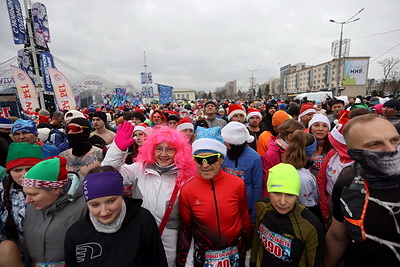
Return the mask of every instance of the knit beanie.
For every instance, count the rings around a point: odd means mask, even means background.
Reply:
[[[36,125],[34,121],[29,120],[17,119],[13,124],[12,128],[12,132],[13,134],[18,131],[21,131],[31,133],[35,135],[36,137],[38,134],[38,133]]]
[[[328,131],[332,130],[331,129],[331,124],[328,118],[327,117],[327,116],[320,114],[314,114],[312,119],[310,121],[308,125],[310,126],[308,128],[310,129],[313,124],[317,122],[326,123],[328,126]]]
[[[257,109],[253,108],[249,108],[248,110],[247,119],[249,119],[254,116],[258,116],[261,120],[262,118],[261,112]]]
[[[346,143],[342,132],[345,125],[349,120],[348,114],[349,116],[350,111],[344,110],[342,110],[339,115],[337,120],[335,120],[336,125],[329,134],[336,140],[341,143],[341,144],[346,145]]]
[[[389,100],[384,103],[382,107],[387,107],[397,109],[395,110],[400,111],[400,101],[396,99],[393,99]]]
[[[205,128],[201,127],[197,127],[196,132],[196,139],[192,145],[192,154],[194,155],[205,152],[219,153],[225,158],[227,149],[224,143],[224,141],[221,135],[221,128],[219,127]]]
[[[28,143],[11,143],[8,152],[6,162],[6,171],[7,173],[12,169],[18,166],[27,165],[34,165],[41,161],[43,157],[41,149],[39,145],[32,145]]]
[[[146,120],[146,118],[143,113],[139,111],[135,111],[134,113],[133,111],[132,117],[138,118],[142,123]]]
[[[243,114],[246,119],[246,113],[242,105],[235,103],[236,104],[229,105],[228,108],[228,120],[230,121],[232,117],[236,114]]]
[[[67,160],[62,157],[56,156],[42,161],[33,166],[26,174],[22,181],[22,186],[30,187],[49,188],[61,188],[67,186],[68,177],[67,179],[68,172],[66,168]]]
[[[11,129],[13,125],[12,120],[7,118],[1,118],[0,116],[0,128],[7,129]]]
[[[194,130],[194,126],[191,120],[189,119],[191,118],[184,118],[180,119],[176,129],[179,131],[182,131],[186,129],[190,129]]]
[[[92,118],[97,117],[104,121],[105,125],[107,122],[107,116],[105,112],[99,111],[97,111],[93,113]]]
[[[279,110],[275,112],[272,117],[272,126],[276,127],[280,126],[283,122],[290,118],[289,114],[282,110]]]
[[[250,135],[249,132],[244,124],[234,121],[232,121],[222,128],[221,133],[224,142],[233,145],[241,145],[245,143],[252,143],[254,140],[254,136]]]
[[[301,118],[302,117],[307,114],[314,112],[315,113],[316,111],[314,107],[311,103],[308,102],[303,104],[302,105],[300,109],[300,113],[298,118],[299,122]]]
[[[91,173],[87,175],[84,179],[83,184],[83,190],[86,202],[90,201],[92,199],[108,196],[122,196],[124,192],[123,179],[122,175],[117,171],[109,171],[107,172]]]
[[[294,166],[286,163],[280,163],[269,169],[269,174],[267,184],[267,188],[269,193],[273,192],[280,193],[284,193],[299,196],[300,188],[300,178],[298,173]]]

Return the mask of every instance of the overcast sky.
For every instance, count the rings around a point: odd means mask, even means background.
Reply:
[[[400,0],[336,0],[332,1],[318,0],[206,0],[199,1],[183,0],[96,0],[41,0],[47,7],[51,38],[50,49],[52,54],[66,64],[85,74],[94,74],[117,83],[126,84],[129,80],[138,90],[140,86],[140,73],[144,70],[143,51],[146,51],[148,70],[152,72],[154,82],[173,86],[175,88],[184,88],[209,91],[222,86],[228,81],[237,79],[239,88],[248,89],[251,70],[259,68],[254,74],[257,82],[261,83],[279,75],[279,68],[284,65],[304,62],[308,65],[315,65],[332,60],[330,48],[332,41],[339,39],[340,25],[329,22],[330,19],[345,21],[361,9],[366,8],[358,16],[361,20],[344,26],[344,38],[351,38],[350,56],[370,56],[369,78],[382,78],[382,70],[377,58],[389,50],[381,59],[387,57],[400,57],[400,45],[393,49],[400,41]],[[21,47],[13,44],[12,34],[5,1],[0,2],[0,38],[1,42],[0,63],[12,58]],[[70,79],[77,79],[80,74],[57,62],[56,66]]]

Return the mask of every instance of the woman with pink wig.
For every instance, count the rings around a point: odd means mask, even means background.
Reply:
[[[160,226],[166,213],[168,205],[174,190],[179,188],[196,174],[197,169],[193,159],[191,147],[188,143],[183,134],[167,126],[161,126],[154,128],[153,132],[145,139],[143,144],[139,149],[139,153],[136,159],[136,162],[130,165],[124,164],[125,152],[130,145],[134,142],[132,135],[134,127],[128,122],[124,122],[124,124],[119,126],[117,134],[104,159],[102,165],[110,165],[118,169],[122,175],[126,186],[132,186],[132,198],[141,198],[143,201],[142,206],[150,211],[155,218],[158,226],[160,227],[161,237],[166,254],[169,266],[175,266],[177,237],[179,222],[178,196],[175,200],[174,204],[163,231]]]

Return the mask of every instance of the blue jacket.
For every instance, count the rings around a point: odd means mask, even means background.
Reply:
[[[237,160],[231,160],[227,155],[225,159],[222,166],[224,171],[230,173],[239,177],[243,179],[245,183],[246,189],[247,200],[251,218],[251,223],[255,223],[255,205],[257,201],[262,195],[263,180],[262,173],[262,166],[261,159],[259,155],[255,150],[248,146],[244,150]]]
[[[56,147],[52,145],[47,144],[43,144],[41,147],[42,152],[43,156],[43,159],[45,159],[49,157],[58,156],[60,153],[59,149]]]

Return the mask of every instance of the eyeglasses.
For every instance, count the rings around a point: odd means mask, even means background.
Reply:
[[[76,133],[80,132],[81,130],[85,128],[90,128],[86,126],[80,126],[70,125],[66,127],[66,131],[67,133],[71,131],[71,132]]]
[[[158,146],[155,148],[155,152],[159,154],[163,153],[164,152],[168,155],[170,156],[174,154],[176,152],[174,148],[170,147],[166,147],[165,150],[162,146]]]
[[[153,116],[153,119],[160,119],[162,117],[160,116]]]
[[[210,165],[211,165],[217,162],[221,156],[221,154],[210,154],[212,155],[203,156],[199,156],[195,155],[193,156],[195,160],[198,164],[203,165],[204,163],[205,162]]]

